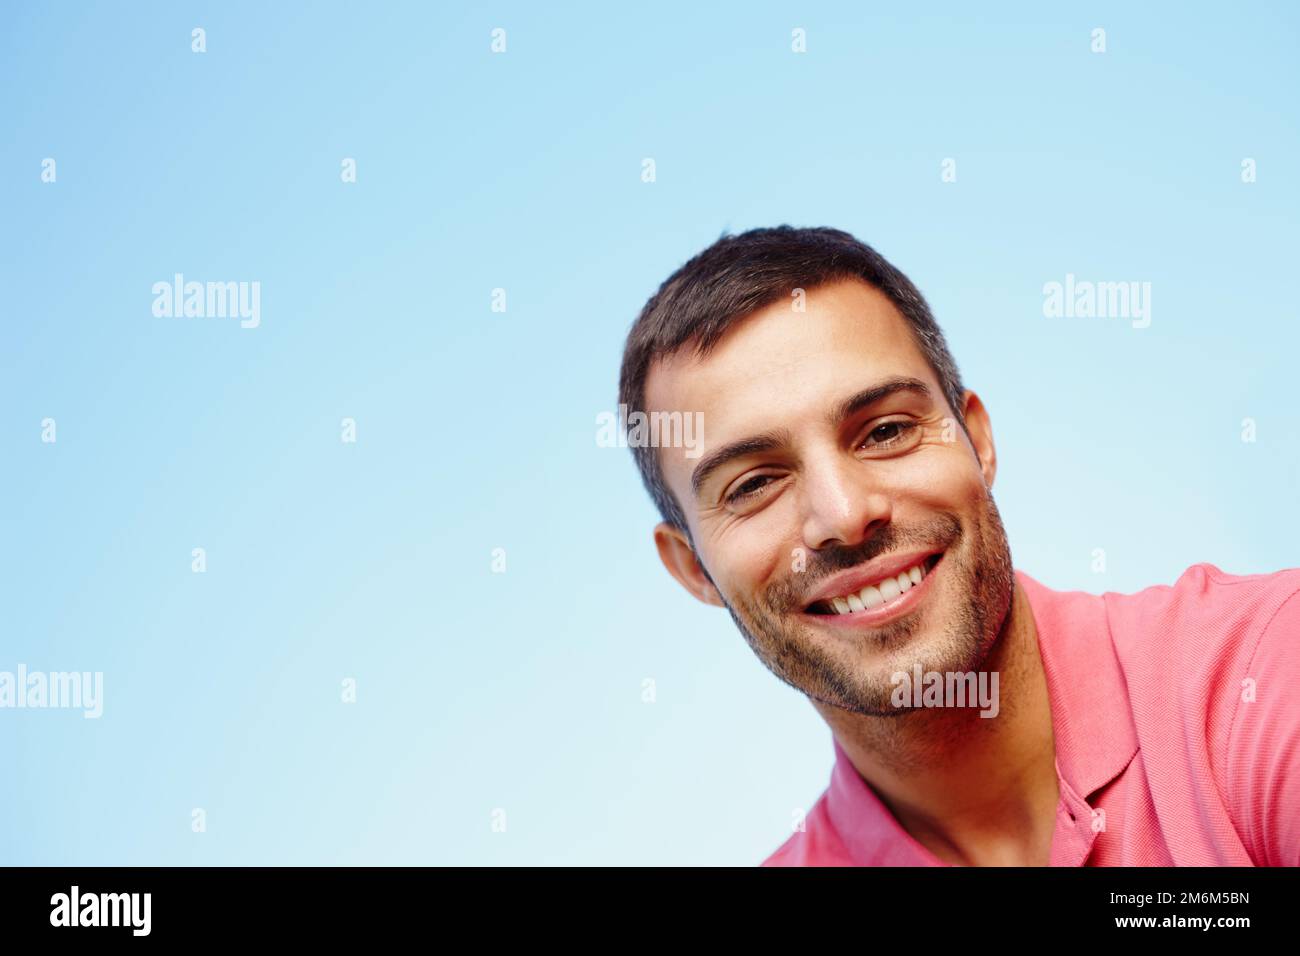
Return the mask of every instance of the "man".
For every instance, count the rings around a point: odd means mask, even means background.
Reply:
[[[992,491],[997,462],[989,414],[976,394],[964,388],[940,330],[916,287],[877,253],[841,230],[781,227],[725,237],[681,267],[646,304],[628,336],[619,382],[637,467],[663,518],[653,538],[668,573],[701,602],[726,607],[752,649],[773,673],[807,697],[832,731],[835,762],[829,788],[766,865],[1297,865],[1300,861],[1300,569],[1234,577],[1209,564],[1192,565],[1175,583],[1127,595],[1052,591],[1014,566]],[[700,422],[696,443],[646,438],[645,420]]]

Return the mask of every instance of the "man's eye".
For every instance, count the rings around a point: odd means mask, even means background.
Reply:
[[[917,423],[903,420],[884,422],[877,426],[868,433],[863,445],[877,450],[893,448],[907,441],[913,429],[917,428]]]
[[[758,475],[750,478],[741,483],[735,490],[726,496],[726,501],[730,504],[737,503],[756,496],[761,493],[764,487],[773,480],[775,476],[769,475]]]

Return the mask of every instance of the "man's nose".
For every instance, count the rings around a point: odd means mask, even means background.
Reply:
[[[842,451],[824,456],[813,462],[806,462],[802,481],[803,535],[805,547],[816,550],[831,546],[855,546],[865,539],[876,535],[881,527],[890,521],[893,500],[879,482],[873,480],[870,465]]]

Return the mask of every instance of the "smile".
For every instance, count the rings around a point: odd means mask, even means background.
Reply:
[[[822,590],[822,595],[805,608],[805,613],[827,619],[826,623],[836,622],[857,623],[875,622],[895,615],[915,605],[929,589],[927,583],[936,566],[944,556],[943,552],[886,561],[887,567],[875,571],[869,566],[837,576]]]

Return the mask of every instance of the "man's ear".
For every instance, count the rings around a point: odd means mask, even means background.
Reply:
[[[716,588],[708,576],[684,533],[670,524],[661,522],[654,530],[654,539],[661,561],[672,576],[689,592],[700,601],[715,606],[725,606]]]
[[[992,489],[997,467],[996,453],[989,416],[981,400],[975,392],[966,389],[963,399],[963,414],[970,440],[981,466],[986,486]]]

